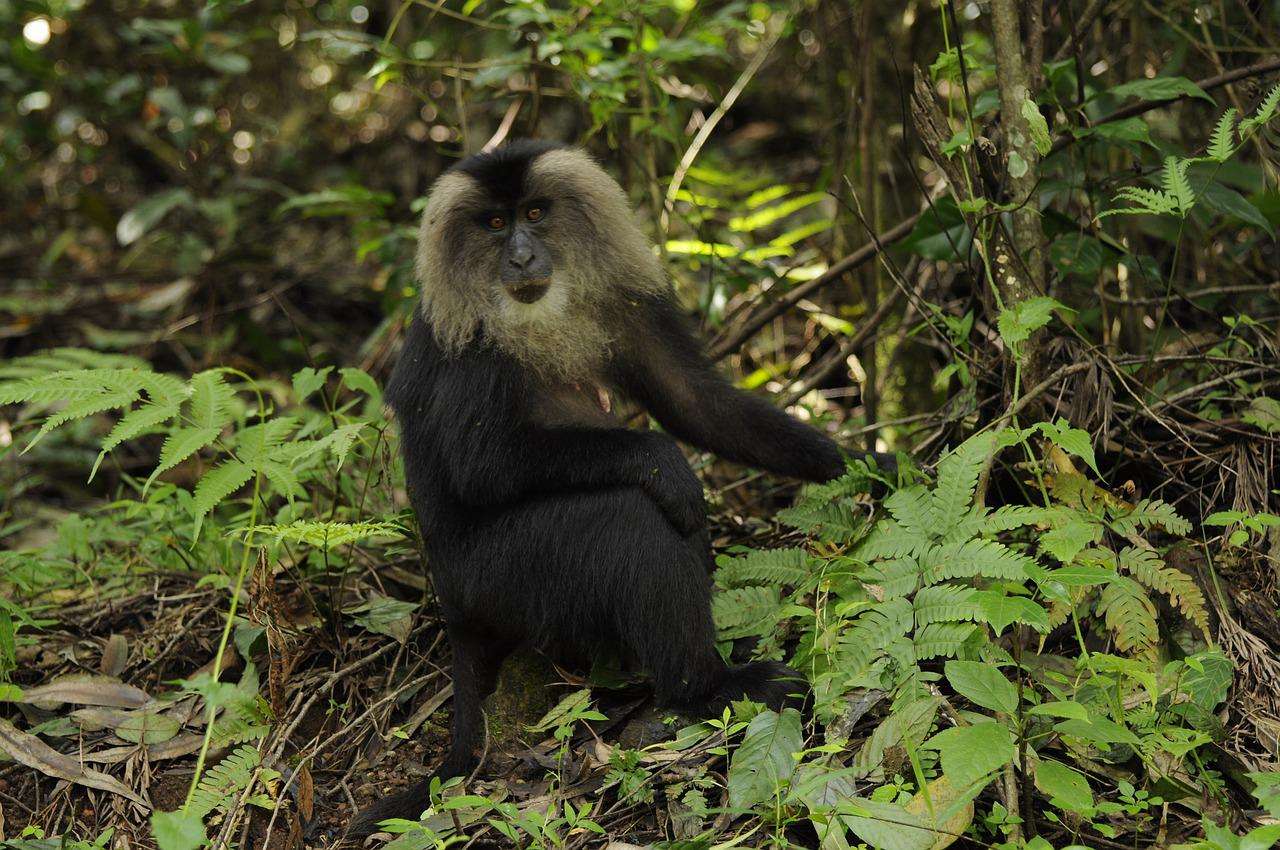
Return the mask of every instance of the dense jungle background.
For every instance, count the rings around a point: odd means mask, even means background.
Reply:
[[[453,846],[730,848],[1164,847],[1264,850],[1280,839],[1280,9],[1277,0],[768,0],[287,0],[283,3],[0,0],[0,847],[17,848],[331,847],[354,809],[430,772],[446,743],[451,694],[445,642],[381,391],[418,297],[412,265],[417,216],[432,180],[463,155],[526,135],[582,144],[622,181],[719,367],[850,447],[902,452],[897,476],[856,463],[838,482],[805,488],[691,452],[713,509],[717,622],[725,655],[787,660],[809,677],[815,696],[805,713],[739,704],[719,718],[652,718],[644,684],[602,658],[593,671],[559,669],[535,655],[510,666],[490,709],[487,767],[471,782],[441,786],[418,821],[392,823],[371,843],[401,849]]]

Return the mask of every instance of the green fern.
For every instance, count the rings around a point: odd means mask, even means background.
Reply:
[[[998,579],[1021,582],[1028,578],[1034,565],[1032,559],[1014,552],[998,541],[977,538],[957,543],[948,543],[931,547],[921,555],[920,564],[925,583],[930,584],[954,578],[977,578]]]
[[[1130,546],[1122,550],[1118,556],[1118,565],[1143,585],[1164,594],[1175,607],[1208,638],[1209,632],[1209,617],[1204,595],[1192,577],[1176,569],[1167,566],[1161,557],[1153,549]]]
[[[982,615],[973,601],[974,589],[965,586],[949,584],[941,584],[923,588],[917,593],[912,601],[914,611],[915,625],[919,627],[934,623],[948,621],[957,622],[978,620]]]
[[[295,542],[322,549],[330,550],[372,538],[396,538],[404,536],[404,531],[394,523],[369,521],[358,522],[324,521],[306,521],[301,520],[285,525],[258,525],[245,530],[246,539],[253,540],[258,534],[279,541]]]
[[[237,797],[249,788],[261,763],[261,758],[255,746],[243,745],[206,771],[185,807],[187,812],[202,819],[217,811],[225,811],[236,801]]]
[[[1253,133],[1257,129],[1271,122],[1280,112],[1280,83],[1277,83],[1262,100],[1252,116],[1244,119],[1240,122],[1239,131],[1242,139]]]
[[[1232,156],[1236,149],[1235,144],[1235,128],[1238,112],[1234,107],[1228,109],[1221,117],[1211,137],[1207,152],[1206,160],[1218,163],[1224,163]]]
[[[1156,611],[1143,587],[1130,578],[1121,576],[1107,584],[1100,595],[1097,610],[1104,618],[1108,629],[1114,637],[1116,647],[1122,651],[1137,654],[1150,653],[1154,648],[1158,638]]]
[[[739,557],[720,556],[717,560],[716,582],[725,587],[736,587],[761,584],[797,586],[807,581],[811,576],[810,557],[806,550],[794,548],[751,551]]]
[[[1173,506],[1158,499],[1143,499],[1130,510],[1119,507],[1111,507],[1109,511],[1113,515],[1110,524],[1114,531],[1124,537],[1129,537],[1157,526],[1172,534],[1179,535],[1190,534],[1192,524],[1181,517]]]
[[[986,462],[994,450],[997,435],[993,432],[984,432],[966,441],[938,463],[936,484],[929,498],[928,516],[924,528],[936,536],[943,536],[965,516],[972,502],[977,481]]]
[[[1135,187],[1124,187],[1117,191],[1113,200],[1127,202],[1133,206],[1108,209],[1098,215],[1099,219],[1114,215],[1169,215],[1185,219],[1197,200],[1187,176],[1187,170],[1192,161],[1171,156],[1166,158],[1161,174],[1162,191]]]
[[[730,640],[752,636],[763,636],[772,633],[777,624],[782,606],[781,589],[775,586],[751,586],[727,589],[713,597],[712,612],[721,639]]]

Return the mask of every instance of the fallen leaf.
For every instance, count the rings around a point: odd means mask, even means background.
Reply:
[[[151,701],[151,697],[141,689],[123,683],[112,677],[77,674],[60,678],[48,684],[25,690],[21,701],[28,704],[57,704],[66,703],[132,709],[140,708]]]
[[[0,749],[20,763],[46,775],[121,796],[149,810],[149,804],[125,785],[107,774],[87,768],[76,759],[58,752],[33,735],[18,729],[5,719],[0,718]]]
[[[116,677],[125,669],[128,659],[128,646],[126,638],[119,634],[112,634],[105,644],[99,666],[100,672],[107,676]]]

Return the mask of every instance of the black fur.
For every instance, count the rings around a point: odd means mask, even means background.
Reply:
[[[386,393],[398,419],[407,480],[453,653],[453,720],[451,749],[436,775],[445,778],[470,773],[484,736],[481,701],[492,691],[500,663],[514,648],[530,645],[579,659],[593,648],[607,646],[652,678],[658,704],[704,712],[746,696],[777,708],[805,686],[797,673],[778,663],[727,666],[716,651],[708,575],[711,563],[701,485],[670,435],[624,428],[602,416],[548,423],[546,413],[556,390],[480,336],[452,357],[441,349],[427,323],[415,317]],[[813,481],[827,481],[845,470],[841,452],[828,437],[727,382],[711,367],[677,306],[665,297],[637,295],[631,299],[600,381],[645,407],[673,436],[730,460]],[[417,818],[428,801],[425,781],[362,812],[347,836],[365,835],[386,817]],[[471,166],[478,174],[512,179],[526,157],[493,158]]]
[[[548,141],[523,139],[462,160],[450,169],[463,172],[476,179],[500,208],[513,208],[524,194],[525,180],[530,164],[541,154],[563,146]]]

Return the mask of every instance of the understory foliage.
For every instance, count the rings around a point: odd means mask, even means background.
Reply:
[[[0,6],[0,846],[9,850],[302,846],[436,760],[449,723],[448,643],[434,606],[380,389],[419,300],[413,253],[430,182],[464,155],[524,135],[582,145],[619,179],[719,368],[852,448],[901,449],[898,475],[855,462],[839,480],[802,489],[696,457],[716,510],[713,609],[722,654],[733,663],[770,658],[801,670],[814,694],[802,712],[737,703],[715,718],[665,718],[656,735],[631,735],[636,680],[601,658],[589,678],[530,688],[551,710],[513,723],[515,766],[488,781],[436,783],[420,819],[386,824],[392,850],[489,843],[570,850],[637,844],[680,850],[744,847],[904,850],[1178,846],[1196,850],[1265,850],[1280,841],[1280,280],[1280,70],[1277,2],[1011,0],[886,3],[656,0],[330,0],[261,4],[20,0]]]

